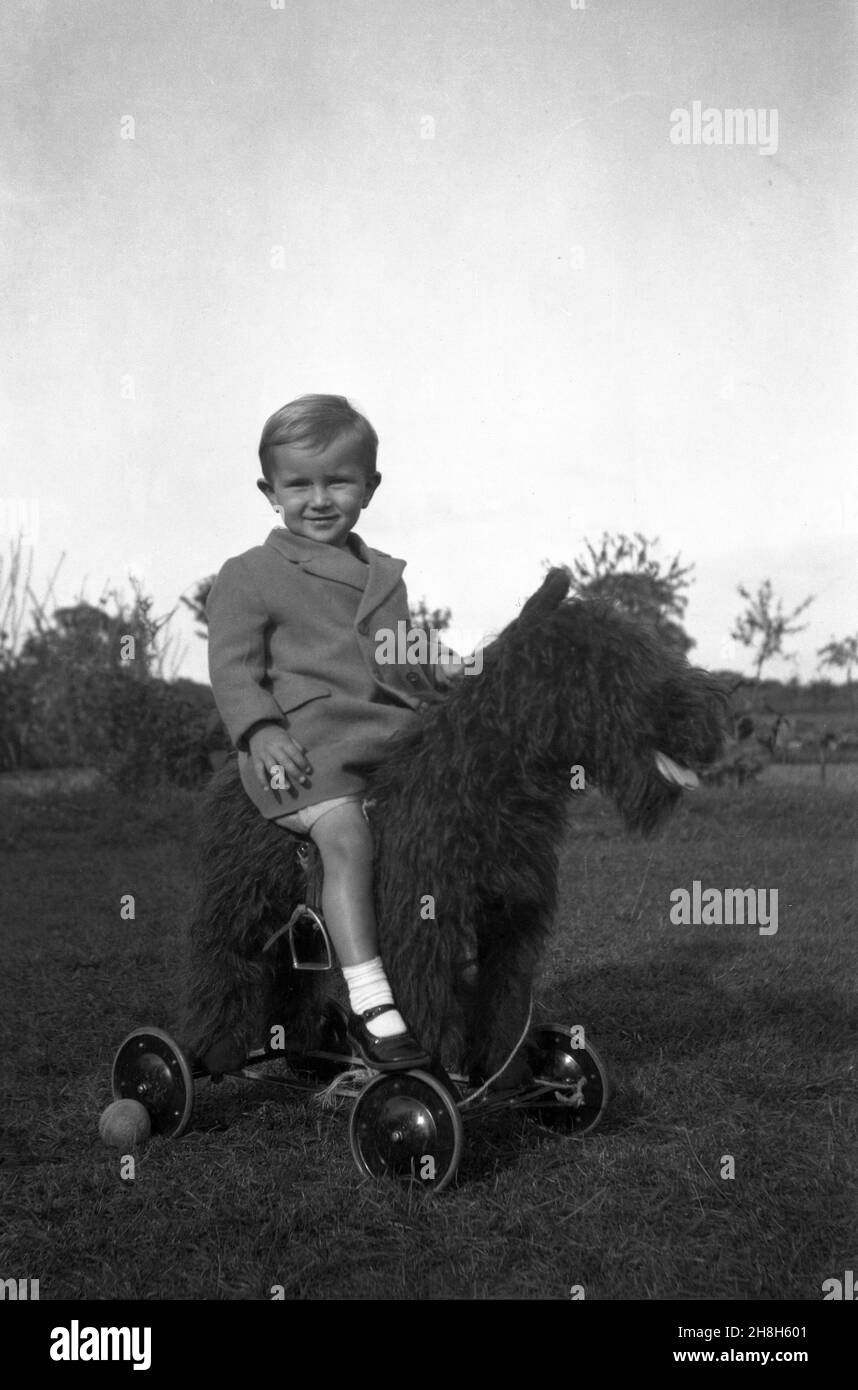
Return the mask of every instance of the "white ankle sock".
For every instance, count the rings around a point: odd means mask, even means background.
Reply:
[[[351,1007],[354,1013],[359,1014],[382,1004],[394,1004],[394,998],[380,956],[358,965],[341,968],[348,988]],[[385,1012],[365,1025],[375,1037],[387,1037],[406,1031],[406,1024],[395,1008]]]

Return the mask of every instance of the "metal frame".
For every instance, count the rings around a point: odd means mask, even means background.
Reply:
[[[448,1074],[439,1066],[399,1072],[375,1072],[356,1095],[350,1125],[353,1156],[361,1172],[371,1173],[357,1135],[360,1106],[366,1096],[385,1087],[407,1094],[407,1078],[413,1077],[416,1085],[435,1094],[451,1121],[454,1144],[441,1180],[420,1186],[438,1192],[452,1180],[461,1155],[463,1123],[505,1110],[533,1111],[547,1126],[546,1112],[557,1112],[558,1120],[565,1114],[571,1123],[558,1126],[564,1132],[587,1134],[599,1124],[611,1094],[610,1076],[596,1050],[588,1045],[565,1054],[586,1053],[602,1082],[601,1102],[595,1117],[585,1126],[574,1126],[573,1103],[561,1097],[573,1095],[571,1083],[540,1077],[526,1087],[506,1093],[470,1087],[467,1078]],[[147,1093],[158,1104],[150,1113],[158,1115],[157,1132],[176,1137],[186,1128],[193,1104],[194,1079],[220,1079],[186,1057],[182,1048],[160,1028],[137,1029],[124,1040],[113,1062],[113,1090],[115,1099],[132,1096],[145,1104]],[[280,1087],[295,1092],[337,1095],[337,1080],[354,1071],[353,1085],[364,1079],[356,1069],[367,1065],[347,1048],[345,1011],[333,1000],[328,1000],[327,1015],[334,1046],[294,1054],[264,1046],[249,1053],[240,1068],[223,1074]],[[296,970],[329,971],[334,963],[331,942],[320,910],[321,874],[318,853],[308,840],[301,840],[296,852],[306,880],[306,902],[296,908],[287,922],[275,931],[262,948],[266,953],[283,934],[288,935],[292,967]],[[324,946],[324,960],[301,960],[296,944],[296,928],[306,923]],[[266,1074],[255,1063],[284,1059],[294,1070],[289,1076]],[[570,1033],[565,1024],[538,1024],[527,1036],[556,1033],[559,1040]],[[328,1086],[312,1075],[314,1069],[333,1078]]]

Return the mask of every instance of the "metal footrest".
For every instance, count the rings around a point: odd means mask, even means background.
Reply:
[[[288,935],[292,965],[295,970],[327,971],[333,968],[333,955],[329,936],[323,920],[316,910],[302,903],[294,911],[288,921],[270,936],[262,951],[267,952],[282,935]]]

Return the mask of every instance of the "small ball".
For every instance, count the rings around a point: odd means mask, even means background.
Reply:
[[[99,1132],[102,1142],[111,1147],[127,1149],[143,1143],[148,1139],[151,1133],[151,1121],[148,1111],[140,1102],[132,1099],[121,1099],[113,1102],[103,1111],[99,1123]]]

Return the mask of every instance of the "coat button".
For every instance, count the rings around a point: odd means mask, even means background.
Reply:
[[[362,620],[358,625],[358,632],[362,635],[367,635],[369,628],[369,624],[367,620]]]
[[[409,683],[413,685],[417,685],[421,684],[420,676],[416,673],[412,672],[407,674],[406,678]]]

